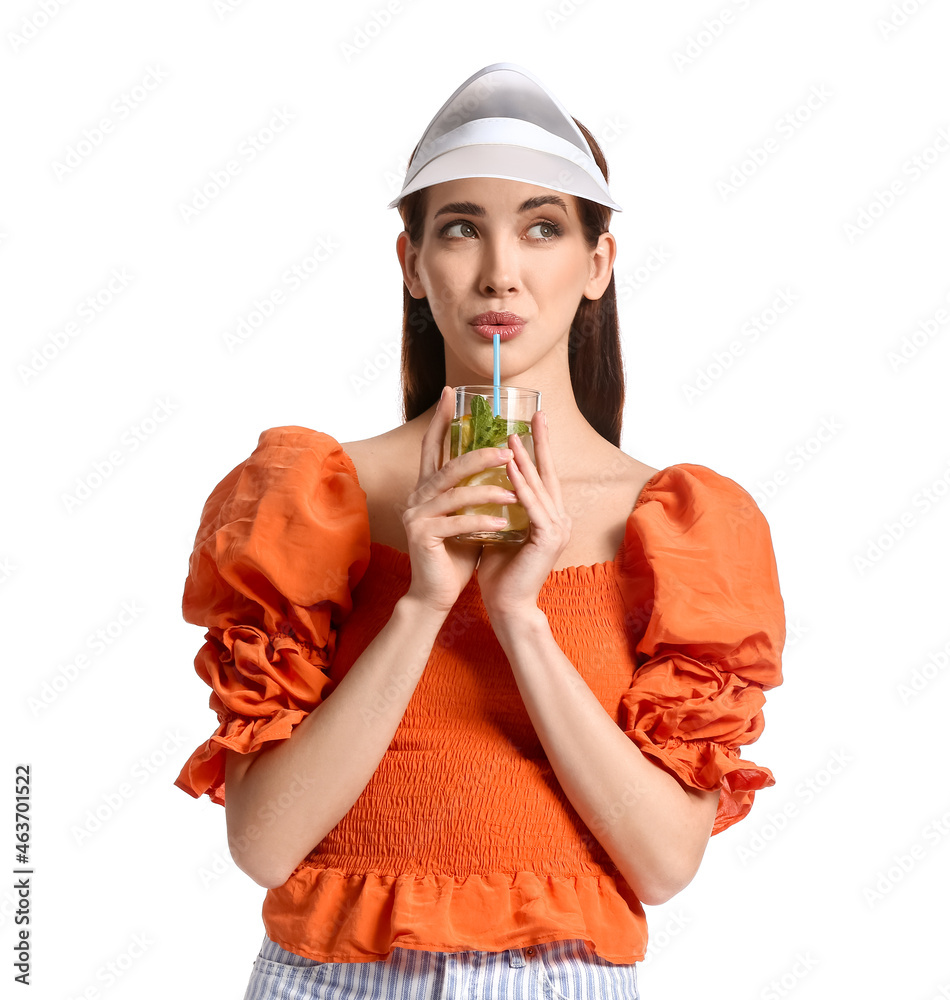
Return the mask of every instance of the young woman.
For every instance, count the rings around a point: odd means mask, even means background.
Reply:
[[[246,997],[638,997],[637,968],[648,943],[643,906],[663,903],[690,883],[710,837],[747,815],[756,790],[775,783],[771,773],[739,755],[762,732],[763,691],[779,683],[784,616],[768,525],[745,489],[700,464],[651,468],[618,448],[624,393],[617,324],[607,168],[596,142],[528,72],[509,64],[493,64],[468,79],[441,109],[414,153],[398,203],[405,227],[396,244],[405,286],[403,365],[405,422],[380,436],[342,444],[326,433],[294,426],[265,430],[254,453],[219,484],[205,505],[185,590],[184,617],[209,629],[196,663],[221,724],[183,768],[178,786],[226,805],[229,842],[235,862],[263,887],[266,935]],[[492,328],[502,328],[501,382],[541,390],[543,408],[532,421],[536,466],[518,438],[446,461],[444,444],[453,412],[452,386],[492,382]],[[488,515],[458,515],[459,507],[518,499],[531,519],[523,545],[465,545],[453,536],[495,526]],[[468,475],[504,464],[513,488],[456,485]]]

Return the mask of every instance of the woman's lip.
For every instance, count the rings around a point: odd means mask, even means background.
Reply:
[[[524,321],[522,317],[510,311],[499,311],[491,310],[475,316],[471,322],[483,325],[487,324],[496,325],[512,325],[523,324]]]
[[[490,339],[497,333],[502,340],[508,340],[518,335],[524,327],[524,320],[515,313],[508,311],[487,311],[473,318],[471,325],[480,336]]]
[[[499,335],[501,340],[509,340],[517,336],[523,330],[524,322],[513,324],[496,324],[472,323],[473,329],[481,336],[487,339],[491,340],[495,334]]]

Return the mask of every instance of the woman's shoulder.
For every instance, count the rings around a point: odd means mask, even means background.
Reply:
[[[341,446],[350,456],[371,457],[384,456],[395,452],[404,453],[417,437],[407,432],[408,425],[404,424],[373,436],[360,439],[350,440],[342,442]]]
[[[616,555],[625,533],[632,508],[645,485],[660,471],[629,455],[603,438],[593,439],[582,448],[579,443],[555,461],[563,508],[572,521],[570,537],[554,568],[594,565],[611,561]]]
[[[735,507],[755,506],[755,501],[746,489],[734,479],[707,466],[697,463],[683,462],[669,465],[655,471],[645,484],[639,500],[643,502],[649,499],[670,507],[678,507],[684,504],[693,505]]]
[[[664,471],[635,458],[604,439],[600,439],[591,447],[573,455],[569,466],[562,470],[558,468],[558,475],[565,498],[572,495],[585,507],[589,501],[600,498],[602,502],[610,498],[622,510],[625,506],[628,512],[631,500],[638,497],[646,486]]]
[[[398,456],[407,450],[405,445],[409,436],[405,432],[406,424],[372,437],[345,441],[328,431],[300,425],[282,425],[264,429],[259,435],[257,446],[251,457],[281,449],[327,458],[333,456],[351,460],[351,464],[359,465],[361,460],[368,464],[376,464],[379,460],[388,456]]]
[[[425,428],[419,421],[410,421],[371,437],[343,442],[341,447],[353,464],[364,488],[376,482],[384,484],[410,479],[414,484],[418,475],[420,449]]]
[[[338,440],[329,433],[300,425],[282,425],[268,428],[260,432],[256,448],[252,453],[251,458],[272,453],[277,450],[283,450],[322,456],[328,456],[341,453],[342,448]]]
[[[358,494],[356,476],[352,461],[339,441],[329,433],[298,425],[280,425],[260,431],[256,446],[218,484],[208,502],[216,500],[228,507],[267,504],[272,506],[282,497],[289,502],[314,495],[314,491],[325,487],[341,490],[347,497]],[[354,488],[343,485],[350,480]]]
[[[408,497],[415,488],[419,474],[421,443],[425,428],[418,423],[411,421],[390,430],[368,438],[344,442],[342,447],[353,467],[365,500],[372,540],[405,552],[408,546],[401,514]]]
[[[334,437],[305,427],[288,425],[261,431],[256,449],[217,485],[205,503],[190,560],[183,605],[186,621],[207,625],[210,619],[238,622],[248,600],[257,603],[268,615],[268,631],[280,630],[275,594],[304,609],[331,599],[342,608],[348,607],[348,588],[356,584],[367,564],[370,541],[364,499],[347,458]]]
[[[685,558],[697,567],[702,564],[701,553],[728,553],[728,562],[741,576],[742,570],[737,553],[757,551],[767,560],[771,557],[771,537],[768,523],[752,495],[737,481],[705,465],[694,463],[678,463],[664,467],[646,483],[632,511],[623,547],[629,557],[664,564],[678,564]]]
[[[397,460],[406,451],[400,444],[403,436],[398,428],[364,439],[345,441],[327,431],[299,425],[283,425],[266,429],[260,433],[257,446],[248,461],[259,461],[265,464],[277,461],[279,452],[281,464],[298,466],[308,465],[317,470],[321,468],[329,471],[340,466],[349,471],[360,481],[387,461]]]

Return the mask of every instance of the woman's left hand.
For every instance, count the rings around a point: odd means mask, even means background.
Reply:
[[[505,469],[513,488],[530,521],[529,535],[525,543],[488,545],[483,547],[476,573],[483,601],[492,623],[515,618],[522,614],[537,615],[537,595],[570,538],[572,523],[563,506],[559,483],[554,465],[547,425],[543,413],[539,411],[532,418],[532,434],[537,462],[536,468],[518,435],[509,436],[509,445],[515,456]]]

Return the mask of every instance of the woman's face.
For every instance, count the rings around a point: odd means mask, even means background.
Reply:
[[[608,285],[616,250],[612,234],[602,234],[595,250],[586,245],[574,197],[524,182],[493,178],[471,178],[437,184],[427,190],[424,232],[420,246],[413,247],[404,232],[396,245],[408,290],[414,298],[426,297],[445,343],[447,377],[492,381],[492,334],[496,328],[502,333],[502,379],[552,363],[566,364],[570,325],[582,296],[599,299]],[[511,317],[485,315],[492,313],[513,313]]]

